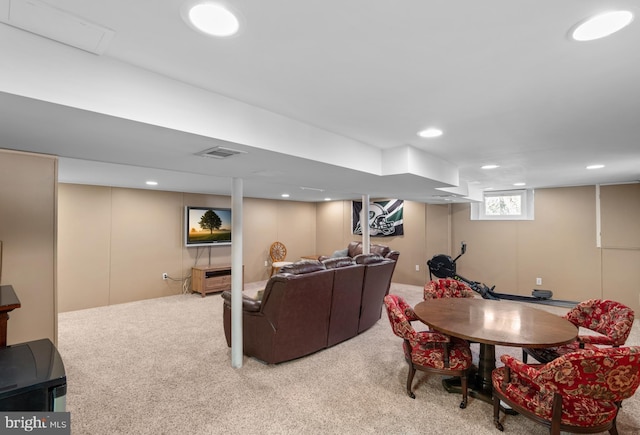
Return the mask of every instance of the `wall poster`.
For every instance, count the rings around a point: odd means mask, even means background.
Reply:
[[[403,200],[396,200],[378,201],[370,202],[369,207],[369,216],[368,220],[370,236],[375,237],[386,237],[403,235]],[[362,235],[362,230],[361,224],[362,218],[362,201],[352,201],[352,230],[353,234]]]

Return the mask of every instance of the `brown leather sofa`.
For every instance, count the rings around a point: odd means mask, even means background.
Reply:
[[[370,254],[377,254],[385,258],[391,259],[397,262],[399,257],[399,252],[391,249],[387,245],[374,244],[370,244]],[[347,247],[346,253],[343,255],[353,258],[363,253],[362,242],[356,241],[351,241]],[[332,257],[331,256],[320,256],[318,260],[322,261]]]
[[[354,259],[346,257],[328,259],[324,261],[304,260],[284,267],[267,282],[261,301],[243,295],[243,351],[245,355],[273,364],[298,358],[347,340],[368,329],[380,319],[384,296],[388,293],[395,262],[375,254],[357,255]],[[231,346],[231,294],[227,290],[223,294],[223,321],[227,345]]]

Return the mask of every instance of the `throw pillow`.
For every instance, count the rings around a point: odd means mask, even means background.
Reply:
[[[337,250],[330,256],[333,258],[343,257],[348,256],[348,248],[346,248],[342,250]]]

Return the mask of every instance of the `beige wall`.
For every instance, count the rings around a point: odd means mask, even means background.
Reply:
[[[632,184],[600,186],[601,210],[602,244],[603,248],[613,250],[617,249],[624,250],[640,250],[640,183]]]
[[[601,187],[602,208],[603,249],[596,247],[596,186],[549,189],[539,189],[535,192],[535,221],[470,221],[469,204],[433,205],[405,201],[404,218],[405,236],[372,239],[373,243],[386,244],[402,253],[393,278],[395,282],[422,286],[429,278],[426,261],[436,254],[457,255],[461,240],[467,243],[468,251],[459,261],[458,270],[463,276],[497,286],[495,291],[529,296],[534,288],[553,290],[555,299],[580,300],[592,297],[609,297],[639,309],[640,287],[640,226],[634,218],[640,211],[640,184]],[[182,231],[183,209],[185,205],[231,207],[230,197],[143,190],[59,184],[59,308],[65,311],[180,293],[193,265],[229,264],[231,247],[183,248]],[[267,280],[271,268],[265,265],[270,244],[277,239],[288,247],[288,260],[294,261],[308,254],[329,254],[360,238],[351,234],[351,201],[336,201],[318,204],[246,198],[244,204],[243,256],[246,282]],[[161,272],[168,272],[176,281],[161,281]],[[534,285],[536,276],[544,279],[541,286]]]
[[[9,314],[7,342],[11,344],[46,338],[56,343],[57,339],[56,292],[55,282],[56,266],[56,223],[57,159],[50,156],[0,150],[0,238],[3,242],[3,250],[1,276],[1,285],[12,285],[21,303],[21,308],[16,309]]]
[[[467,254],[458,261],[458,272],[465,277],[497,286],[494,291],[529,296],[534,288],[553,290],[555,299],[579,301],[591,298],[610,298],[625,303],[638,312],[640,292],[640,249],[638,245],[640,226],[632,213],[640,211],[640,185],[603,186],[601,193],[601,205],[603,249],[597,248],[596,190],[594,186],[547,189],[538,189],[535,193],[535,221],[505,221],[499,222],[471,221],[468,203],[453,206],[453,244],[457,247],[462,239],[468,243]],[[628,246],[625,248],[607,248],[607,242]],[[537,287],[535,277],[542,278],[543,284]]]
[[[110,268],[104,266],[110,263],[111,213],[111,189],[103,187],[59,184],[58,217],[58,285],[61,290],[58,294],[58,304],[60,311],[108,305],[110,301],[109,295],[110,283]]]
[[[640,219],[640,184],[601,186],[602,248],[597,247],[596,186],[547,189],[538,189],[535,193],[535,221],[470,221],[470,204],[430,205],[405,201],[404,223],[405,235],[391,238],[372,238],[372,243],[386,244],[401,252],[393,282],[422,285],[429,279],[426,261],[436,254],[458,255],[461,241],[467,242],[467,252],[458,262],[458,272],[467,278],[496,286],[495,291],[505,293],[529,296],[534,288],[553,290],[555,299],[579,301],[589,298],[611,298],[626,304],[640,312]],[[319,254],[329,254],[360,238],[351,234],[351,201],[323,203],[317,205],[317,244]],[[536,285],[536,277],[542,278],[543,285]],[[417,264],[421,271],[414,270]]]
[[[193,265],[229,264],[231,247],[184,248],[182,226],[185,205],[230,207],[230,197],[66,184],[57,185],[57,158],[0,149],[0,239],[5,243],[1,283],[14,285],[23,306],[10,314],[8,342],[13,343],[47,337],[56,341],[56,312],[80,309],[181,293]],[[402,253],[394,276],[394,282],[421,285],[429,279],[425,261],[437,253],[456,255],[462,240],[468,243],[468,253],[460,259],[458,270],[463,276],[495,286],[498,292],[529,295],[534,287],[552,290],[556,299],[581,300],[595,296],[619,300],[640,313],[640,197],[640,183],[600,187],[600,199],[602,248],[597,247],[596,186],[536,190],[534,221],[470,221],[468,204],[430,205],[405,201],[405,235],[389,238],[373,238],[371,242],[387,244]],[[351,202],[306,203],[246,198],[244,202],[243,246],[246,282],[265,280],[269,277],[268,248],[273,241],[280,240],[288,247],[288,259],[294,261],[307,254],[329,254],[360,238],[351,234]],[[166,272],[174,279],[163,282],[161,273]],[[541,286],[534,285],[536,276],[544,279]]]
[[[602,287],[607,297],[621,302],[634,308],[636,313],[640,314],[640,183],[633,184],[610,186],[602,186],[600,190],[602,225]]]
[[[315,204],[290,201],[278,201],[255,199],[246,199],[244,203],[244,230],[243,257],[245,261],[245,282],[259,281],[268,279],[271,270],[269,256],[269,247],[275,240],[283,243],[287,249],[286,261],[297,261],[304,255],[313,254],[315,250],[316,221]],[[265,266],[264,261],[268,261],[269,265]]]
[[[496,286],[496,292],[530,296],[534,288],[552,290],[555,299],[580,300],[600,296],[600,251],[596,246],[596,236],[595,187],[584,187],[549,189],[538,189],[535,193],[535,221],[470,221],[469,204],[454,205],[453,228],[453,240],[455,245],[464,240],[467,244],[467,253],[458,261],[458,273],[470,279]],[[536,277],[542,278],[542,285],[536,285]]]
[[[451,251],[451,205],[425,205],[426,209],[426,219],[425,223],[426,231],[426,248],[424,266],[426,268],[426,261],[435,255],[442,254],[446,254],[451,255],[455,253]],[[426,270],[425,281],[429,278],[428,270]]]
[[[60,212],[58,229],[59,239],[59,311],[61,312],[177,294],[188,288],[191,268],[196,265],[225,265],[231,262],[231,246],[184,248],[183,233],[184,205],[231,207],[230,197],[70,184],[59,184],[59,202]],[[281,240],[288,247],[288,259],[295,260],[303,255],[315,252],[316,217],[314,204],[294,202],[261,200],[246,198],[243,203],[243,254],[245,269],[245,282],[267,280],[271,267],[263,265],[268,259],[268,248],[273,241]],[[162,272],[167,272],[172,279],[163,281]]]

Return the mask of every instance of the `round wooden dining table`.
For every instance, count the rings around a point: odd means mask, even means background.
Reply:
[[[414,308],[417,317],[424,323],[433,329],[448,335],[457,337],[481,344],[477,371],[469,379],[469,395],[490,403],[492,399],[492,390],[491,373],[496,368],[495,345],[535,348],[553,347],[572,342],[577,338],[578,328],[563,317],[534,307],[527,303],[477,298],[444,298],[428,300],[418,303]],[[459,379],[444,379],[443,384],[448,391],[459,392]]]

